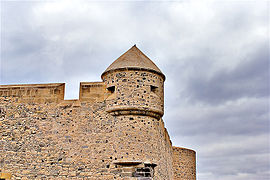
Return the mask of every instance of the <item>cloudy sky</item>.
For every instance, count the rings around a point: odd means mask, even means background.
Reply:
[[[9,1],[1,0],[1,45],[0,84],[37,83],[66,82],[66,99],[78,98],[80,81],[101,81],[100,75],[109,65],[123,53],[135,44],[151,59],[156,63],[166,76],[165,91],[165,111],[164,120],[174,145],[190,148],[197,151],[198,170],[198,180],[270,180],[269,117],[269,24],[270,1],[264,1],[171,1],[71,1]]]

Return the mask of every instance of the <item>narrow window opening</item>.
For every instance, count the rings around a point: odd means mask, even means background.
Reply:
[[[158,89],[158,87],[151,85],[150,84],[150,88],[151,92],[157,93]]]
[[[133,172],[132,176],[135,177],[154,177],[154,168],[152,167],[146,167],[142,168],[138,168],[134,171],[136,172]]]
[[[110,93],[114,93],[115,91],[115,86],[110,86],[112,87],[108,87],[107,89]]]

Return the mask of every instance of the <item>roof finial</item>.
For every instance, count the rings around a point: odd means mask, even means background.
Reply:
[[[136,47],[136,45],[135,43],[133,47]]]

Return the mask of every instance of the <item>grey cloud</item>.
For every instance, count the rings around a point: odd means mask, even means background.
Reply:
[[[171,127],[170,131],[173,135],[186,136],[200,136],[204,137],[209,135],[213,138],[230,135],[244,135],[251,136],[260,134],[264,134],[269,132],[269,117],[268,100],[261,100],[258,103],[250,101],[246,101],[242,104],[236,106],[234,105],[229,105],[223,108],[213,107],[203,108],[200,110],[193,111],[182,107],[183,110],[174,110],[180,113],[179,117],[172,111],[168,111],[174,115],[169,117],[170,121],[167,122],[168,127]],[[185,110],[188,112],[188,115],[183,115]],[[242,110],[241,106],[245,106]],[[244,105],[245,102],[249,105]]]
[[[245,57],[245,60],[241,63],[235,68],[230,70],[226,70],[222,69],[208,78],[194,74],[188,81],[189,84],[187,85],[186,94],[196,101],[201,101],[214,104],[221,103],[234,99],[245,97],[267,97],[269,93],[269,85],[266,83],[269,82],[269,49],[265,42],[263,48],[257,51],[255,55],[250,55],[253,57]]]
[[[268,170],[267,167],[267,160],[270,156],[266,154],[263,154],[259,155],[252,155],[254,156],[248,155],[240,155],[237,157],[231,157],[225,156],[227,157],[211,158],[207,158],[207,166],[202,168],[206,171],[214,172],[214,175],[216,175],[218,180],[219,179],[233,179],[237,178],[243,174],[247,174],[251,175],[253,174],[257,174],[255,179],[266,180],[269,176]],[[231,166],[237,164],[239,164],[236,166],[240,168],[231,170]],[[217,170],[215,166],[224,167]],[[204,159],[201,160],[204,161]]]

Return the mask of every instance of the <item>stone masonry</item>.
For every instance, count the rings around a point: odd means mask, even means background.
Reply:
[[[15,85],[0,85],[0,179],[92,179],[109,180],[113,179],[168,180],[196,180],[196,155],[194,150],[177,147],[173,147],[163,121],[162,117],[164,113],[164,86],[165,76],[155,64],[135,46],[134,46],[109,66],[101,76],[103,82],[80,82],[80,99],[72,100],[64,100],[65,83]]]

